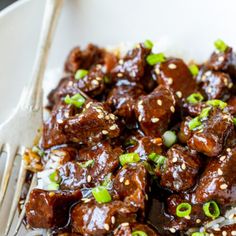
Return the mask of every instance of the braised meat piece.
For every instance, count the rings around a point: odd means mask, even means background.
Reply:
[[[180,126],[180,130],[178,134],[178,138],[181,143],[186,144],[189,139],[190,139],[192,135],[192,131],[189,128],[189,123],[192,119],[192,118],[188,116],[189,117],[187,117],[182,121]]]
[[[206,120],[202,122],[203,127],[199,130],[195,130],[193,133],[192,137],[189,139],[187,143],[190,148],[202,153],[210,157],[214,157],[220,154],[228,137],[232,132],[234,128],[231,115],[228,112],[226,107],[226,110],[222,110],[217,108],[212,108],[209,114],[209,116]]]
[[[125,78],[131,81],[139,81],[144,74],[145,70],[146,62],[146,56],[150,53],[150,49],[146,48],[143,44],[138,44],[135,48],[127,52],[127,53],[124,58],[119,61],[118,65],[114,67],[115,68],[111,71],[111,75],[114,80],[116,80],[119,78]]]
[[[232,204],[236,202],[236,175],[233,173],[236,173],[236,148],[231,149],[227,148],[225,153],[211,160],[210,161],[201,177],[198,185],[195,191],[196,195],[196,200],[201,203],[204,203],[211,200],[214,200],[223,205]]]
[[[197,91],[197,84],[184,61],[180,59],[176,58],[170,58],[166,60],[166,61],[156,65],[154,69],[153,75],[156,79],[158,83],[159,84],[163,85],[167,88],[171,89],[176,97],[180,100],[187,97],[191,94]]]
[[[236,96],[234,96],[230,97],[230,98],[227,102],[229,108],[229,112],[233,115],[235,115],[236,113]]]
[[[83,187],[90,187],[100,183],[104,180],[106,176],[114,171],[118,167],[119,163],[119,157],[122,153],[122,149],[118,147],[113,148],[108,142],[98,143],[96,146],[83,148],[79,152],[79,157],[77,158],[78,162],[68,162],[58,170],[62,180],[60,186],[61,190],[66,190],[77,189]],[[85,163],[86,163],[91,163],[84,167]],[[87,162],[91,160],[93,162]]]
[[[212,70],[218,71],[222,71],[227,73],[232,77],[230,78],[235,79],[236,77],[236,56],[231,47],[229,47],[223,52],[213,52],[210,58],[206,64],[206,67]]]
[[[175,100],[173,95],[170,91],[163,86],[159,86],[151,93],[149,95],[141,96],[135,105],[135,113],[140,125],[142,130],[147,136],[158,137],[162,135],[166,130],[167,128],[173,113],[175,112]]]
[[[27,221],[30,226],[34,228],[45,228],[62,227],[66,225],[68,221],[69,215],[69,210],[72,205],[80,200],[82,196],[80,190],[74,191],[75,192],[65,191],[51,192],[43,190],[37,189],[33,189],[30,195],[29,200],[26,205],[26,213]]]
[[[205,104],[205,102],[199,102],[194,104],[190,103],[187,103],[187,102],[183,104],[183,109],[185,114],[193,117],[200,115],[201,112],[203,108],[204,108],[208,105]]]
[[[215,99],[219,99],[226,100],[228,99],[230,95],[230,91],[229,91],[232,86],[232,81],[229,75],[225,73],[217,71],[211,71],[209,70],[204,73],[203,74],[200,79],[201,83],[201,88],[205,93],[208,100]]]
[[[119,196],[121,200],[141,210],[143,214],[145,209],[146,195],[148,187],[147,171],[144,166],[144,165],[140,163],[141,164],[130,164],[126,166],[119,170],[113,182],[113,186],[115,191],[116,191]]]
[[[91,44],[89,44],[86,49],[82,50],[81,51],[80,47],[75,47],[70,53],[65,64],[65,70],[74,74],[78,69],[90,69],[91,67],[92,66],[98,64],[103,64],[104,62],[104,57],[106,53],[106,52],[104,49],[100,48],[95,45]]]
[[[163,169],[158,169],[160,172],[161,179],[160,184],[164,187],[176,192],[180,192],[188,189],[192,187],[193,187],[196,182],[196,177],[198,173],[200,166],[200,162],[199,157],[198,157],[196,152],[188,150],[188,149],[177,144],[176,144],[170,148],[167,153],[167,159],[165,165]]]
[[[106,138],[114,138],[118,136],[120,131],[119,127],[116,123],[116,116],[111,113],[109,108],[105,104],[97,102],[88,102],[85,106],[83,110],[79,115],[72,117],[67,118],[63,124],[63,131],[67,138],[69,140],[73,142],[87,144],[92,144]]]
[[[126,80],[119,80],[117,83],[110,92],[107,100],[109,105],[115,110],[114,114],[120,117],[122,117],[128,120],[132,119],[134,116],[134,108],[135,102],[140,96],[144,94],[143,87],[139,84],[135,82],[130,82]]]
[[[137,209],[127,206],[124,202],[115,200],[111,202],[102,204],[97,203],[92,200],[90,202],[77,204],[72,210],[71,218],[73,230],[75,232],[77,232],[83,235],[93,235],[97,236],[106,235],[111,232],[120,224],[126,222],[134,222],[136,218],[136,213]]]

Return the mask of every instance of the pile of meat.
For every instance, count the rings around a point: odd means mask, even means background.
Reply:
[[[236,100],[235,90],[236,72],[236,56],[231,47],[227,46],[224,50],[216,50],[204,64],[196,65],[193,70],[181,59],[152,53],[151,41],[137,45],[123,56],[117,52],[111,52],[90,44],[83,50],[78,47],[71,51],[65,64],[65,70],[70,76],[61,79],[58,85],[48,96],[51,117],[43,123],[42,138],[37,147],[25,153],[28,159],[27,167],[38,173],[40,185],[31,191],[29,200],[26,206],[26,220],[29,227],[50,229],[53,235],[98,235],[131,236],[178,235],[193,229],[204,235],[208,233],[212,235],[236,235],[236,223],[216,228],[203,228],[207,223],[213,220],[203,209],[204,204],[214,201],[218,206],[221,216],[236,203],[236,135],[235,130]],[[110,200],[99,202],[91,191],[101,185],[110,196]],[[183,217],[177,213],[180,203],[191,205],[191,212]],[[138,155],[138,159],[127,158],[126,163],[121,164],[121,157],[125,154]],[[169,130],[174,141],[167,145],[171,140],[165,135]],[[231,221],[236,217],[231,215]]]

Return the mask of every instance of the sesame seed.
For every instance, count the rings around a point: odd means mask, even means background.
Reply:
[[[110,118],[109,115],[106,115],[105,118],[107,120],[111,119]]]
[[[100,115],[96,116],[100,119],[104,118],[104,115],[101,113],[98,114]]]
[[[226,78],[223,79],[225,86],[229,85],[228,84],[228,79]]]
[[[185,219],[190,220],[190,216],[188,215],[184,217]]]
[[[172,233],[175,233],[177,231],[173,228],[171,228],[168,230]]]
[[[221,156],[220,159],[220,161],[224,161],[226,157],[227,156]]]
[[[87,203],[91,201],[92,200],[88,198],[84,198],[81,200],[85,203]]]
[[[175,111],[175,110],[174,106],[171,106],[170,109],[173,114]]]
[[[121,177],[119,180],[120,184],[121,183],[124,181],[124,177]]]
[[[121,65],[125,62],[124,61],[123,59],[120,59],[118,63]]]
[[[207,90],[208,93],[211,93],[212,92],[212,88],[210,86]]]
[[[138,118],[139,122],[143,121],[142,120],[142,115],[140,114]]]
[[[218,172],[219,175],[222,175],[223,173],[223,171],[219,168],[217,172]]]
[[[108,129],[113,130],[117,129],[117,125],[115,124],[113,125]]]
[[[89,108],[92,103],[93,102],[89,102],[86,106],[86,108]]]
[[[127,185],[131,184],[130,183],[129,179],[128,181],[127,179],[124,184]]]
[[[61,124],[62,122],[63,124],[63,120],[61,119],[57,119],[57,123]]]
[[[55,192],[49,192],[49,196],[52,197],[55,195]]]
[[[168,68],[171,69],[176,69],[178,67],[174,64],[172,63],[168,65]]]
[[[186,166],[184,162],[181,166],[181,167],[184,171],[186,168]]]
[[[201,81],[203,81],[203,83],[206,79],[206,75],[204,75],[201,77]]]
[[[91,83],[96,86],[100,84],[99,83],[97,80],[92,80]]]
[[[95,66],[99,69],[103,68],[102,67],[102,65],[100,64],[98,64]]]
[[[220,231],[222,229],[218,228],[214,228],[215,231]]]
[[[87,181],[88,183],[91,182],[92,178],[91,175],[88,175],[87,177]]]
[[[148,200],[148,196],[149,195],[145,194],[145,199]]]
[[[106,135],[107,133],[108,135],[108,131],[104,130],[102,130],[102,134]]]
[[[162,100],[158,99],[157,102],[157,103],[160,107],[162,104]]]
[[[108,224],[106,222],[104,225],[104,229],[108,231],[109,231],[110,228]]]
[[[225,231],[223,231],[222,234],[222,236],[227,236],[227,232]]]
[[[174,84],[173,83],[173,79],[172,78],[168,78],[167,83],[170,85]]]
[[[200,224],[198,223],[201,223],[201,221],[202,220],[198,219],[197,218],[196,223]]]
[[[211,232],[209,236],[214,236],[213,232],[212,234]]]
[[[97,82],[98,81],[101,81],[103,79],[100,77],[96,77]]]
[[[128,222],[127,222],[125,222],[120,225],[125,227],[130,225],[129,224]]]
[[[117,119],[116,118],[114,114],[110,114],[109,117],[113,120]]]
[[[112,224],[115,224],[115,217],[113,216],[112,215],[111,220]]]
[[[174,157],[172,160],[173,163],[177,162],[178,158],[177,160],[177,157]]]
[[[160,70],[161,69],[157,68],[156,67],[155,72],[158,76],[160,74]]]
[[[118,73],[117,75],[118,77],[122,77],[124,75],[122,73]]]
[[[236,231],[231,231],[231,235],[235,236],[236,235]]]
[[[152,123],[157,123],[159,120],[159,118],[154,118],[156,117],[152,118],[151,119]]]
[[[226,184],[221,184],[220,187],[220,189],[224,190],[227,189],[228,185]]]
[[[232,82],[228,84],[228,88],[232,88],[233,87],[233,83]]]
[[[224,62],[224,57],[222,56],[221,55],[218,59],[218,61],[222,62],[223,60]]]
[[[182,92],[181,91],[177,91],[176,93],[177,97],[181,98],[182,96]]]
[[[227,148],[226,150],[227,152],[231,152],[231,148]]]
[[[209,71],[205,72],[206,77],[207,76],[209,76],[213,73],[210,71]]]
[[[232,214],[230,214],[228,218],[231,219],[235,218],[234,217],[234,213]]]

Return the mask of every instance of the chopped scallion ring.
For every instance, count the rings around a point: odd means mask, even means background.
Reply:
[[[194,64],[193,64],[189,66],[189,69],[191,73],[193,76],[197,76],[199,72],[198,66]]]
[[[199,116],[200,120],[204,119],[204,118],[208,117],[211,109],[211,107],[209,107],[202,109],[202,110]]]
[[[219,39],[215,41],[214,44],[216,49],[221,52],[225,52],[225,50],[229,47],[227,45],[223,40]]]
[[[233,118],[233,122],[236,127],[236,118]]]
[[[152,49],[153,45],[153,42],[152,41],[147,39],[147,40],[144,41],[144,46],[149,49]]]
[[[37,146],[33,146],[32,151],[36,153],[40,156],[42,156],[40,157],[44,156],[45,152],[44,154],[44,151]]]
[[[48,191],[52,190],[51,191],[56,190],[60,189],[59,188],[59,184],[54,182],[53,182],[48,185],[47,186],[47,190],[50,190]]]
[[[176,144],[177,138],[177,137],[175,133],[176,132],[170,131],[166,131],[163,135],[163,142],[166,147],[171,147],[175,142]]]
[[[76,106],[78,108],[79,108],[85,103],[85,99],[81,94],[77,93],[77,94],[71,97],[68,94],[64,99],[65,103],[68,104]]]
[[[128,154],[123,154],[119,156],[120,164],[123,166],[128,163],[132,163],[139,162],[140,160],[140,158],[138,154],[136,153],[126,153]]]
[[[105,84],[109,84],[111,82],[109,77],[105,76],[104,75],[103,80]]]
[[[188,99],[186,99],[188,103],[195,104],[200,102],[204,99],[202,95],[199,93],[195,93],[191,94],[191,95],[186,98]]]
[[[52,172],[49,176],[49,178],[51,182],[59,184],[61,182],[61,178],[58,173],[59,172],[56,171]]]
[[[88,70],[80,69],[76,71],[75,75],[75,79],[78,80],[84,77],[88,74]]]
[[[160,53],[156,54],[151,54],[147,56],[146,60],[148,64],[152,66],[158,63],[164,62],[166,59],[165,60],[165,55],[163,53]]]
[[[190,130],[193,130],[200,127],[202,124],[202,122],[200,120],[198,116],[194,118],[193,118],[188,124]]]
[[[206,235],[202,232],[194,232],[194,234],[193,232],[191,236],[204,236]]]
[[[89,160],[83,163],[78,163],[81,168],[86,168],[93,165],[94,164],[94,160]]]
[[[96,187],[92,189],[92,193],[95,199],[98,203],[106,203],[111,201],[112,199],[110,194],[106,188],[102,186],[97,186],[99,187]]]
[[[124,144],[126,146],[124,147],[132,146],[138,143],[137,142],[137,141],[133,139],[130,139],[126,140]]]
[[[163,165],[167,158],[165,156],[154,153],[152,153],[148,155],[148,158],[157,164],[159,167]]]
[[[190,215],[192,210],[192,206],[188,203],[182,203],[178,205],[176,209],[176,215],[179,217],[185,217]]]
[[[212,99],[214,100],[210,100],[205,103],[208,105],[210,105],[215,107],[219,107],[220,109],[224,109],[227,105],[228,104],[222,101],[217,99]]]
[[[216,202],[214,201],[210,201],[206,203],[203,206],[203,210],[206,216],[211,217],[213,219],[214,219],[220,216],[220,210]]]
[[[132,232],[132,236],[149,236],[143,231],[137,230],[139,231],[134,231]]]

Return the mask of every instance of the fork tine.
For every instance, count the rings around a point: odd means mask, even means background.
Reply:
[[[22,161],[21,159],[21,164],[16,187],[14,196],[12,204],[10,211],[8,220],[5,232],[5,235],[7,235],[11,227],[12,222],[17,208],[21,193],[21,191],[25,181],[27,171],[24,165],[23,159]]]
[[[16,147],[12,147],[8,146],[7,149],[7,158],[2,179],[2,181],[0,189],[0,207],[2,204],[3,200],[6,193],[6,191],[8,183],[11,173],[15,157],[17,148]]]
[[[26,199],[21,212],[19,217],[18,220],[15,230],[13,234],[13,236],[17,236],[17,235],[22,223],[25,216],[25,206],[29,199],[29,196],[32,189],[36,186],[36,183],[37,177],[35,173],[32,178],[31,184],[29,189],[27,195]]]

